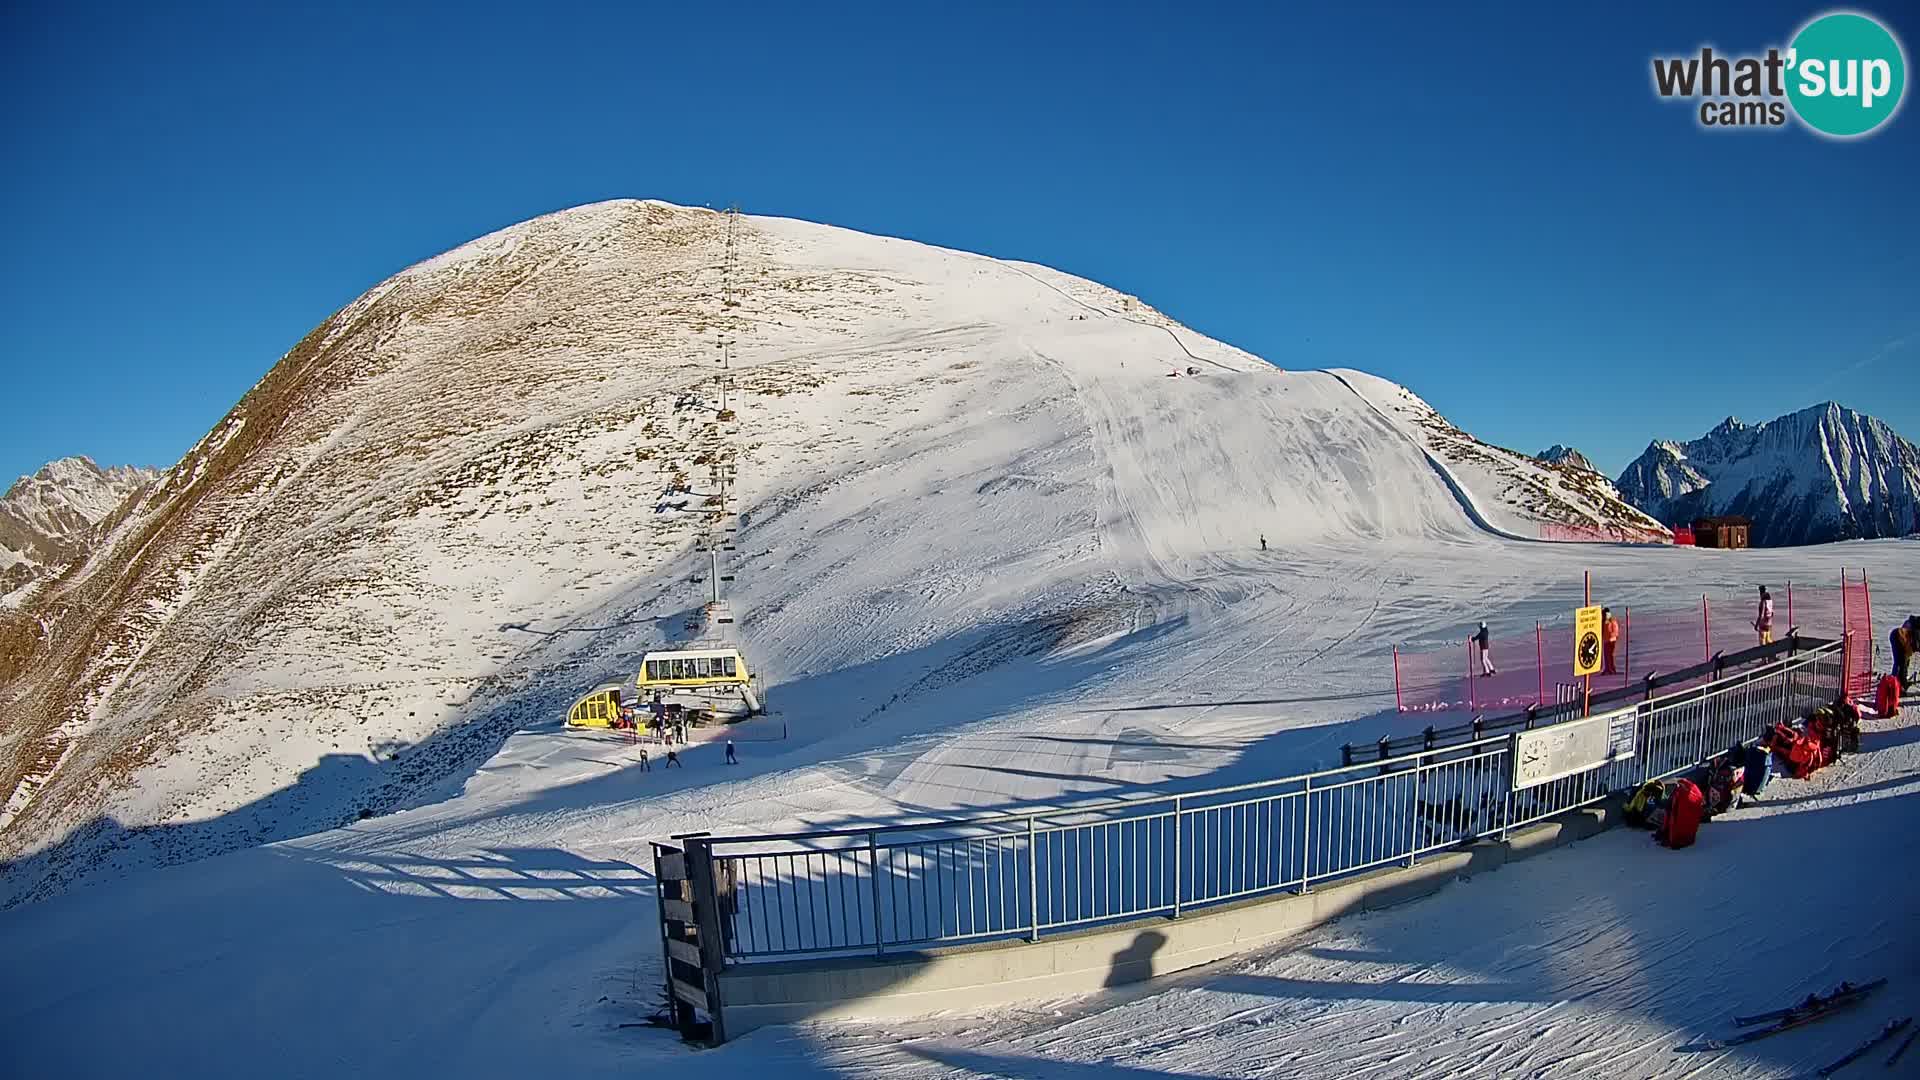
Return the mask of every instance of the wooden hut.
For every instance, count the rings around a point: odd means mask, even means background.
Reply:
[[[1693,522],[1692,530],[1696,546],[1705,548],[1742,549],[1750,547],[1751,520],[1738,516],[1719,516],[1698,519]]]

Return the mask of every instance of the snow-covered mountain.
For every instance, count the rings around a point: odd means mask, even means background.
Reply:
[[[1484,442],[1460,429],[1407,388],[1362,372],[1339,372],[1358,393],[1426,451],[1433,462],[1463,494],[1490,528],[1514,537],[1556,540],[1611,540],[1664,543],[1670,541],[1670,532],[1655,520],[1626,502],[1606,477],[1571,459],[1546,461]]]
[[[29,586],[55,574],[87,551],[97,530],[132,493],[158,476],[158,470],[126,466],[103,469],[85,456],[54,460],[32,475],[20,477],[0,499],[0,606],[15,605],[25,598]]]
[[[1901,536],[1920,528],[1920,449],[1874,418],[1829,401],[1755,426],[1730,417],[1700,438],[1686,442],[1656,441],[1622,473],[1617,486],[1632,503],[1668,523],[1679,524],[1707,515],[1740,515],[1753,519],[1752,543],[1769,546],[1805,544],[1855,538]]]
[[[1395,384],[1356,373],[1290,372],[1186,329],[1132,297],[1056,271],[807,223],[622,200],[570,210],[502,230],[395,275],[328,319],[297,344],[179,464],[131,500],[85,563],[0,623],[0,858],[14,858],[0,900],[43,894],[98,867],[164,863],[335,826],[448,793],[520,728],[552,724],[577,692],[630,673],[644,650],[684,637],[704,587],[694,551],[718,499],[716,476],[733,470],[740,539],[727,570],[740,633],[793,739],[823,738],[997,667],[1115,634],[1144,634],[1182,670],[1192,650],[1243,649],[1246,619],[1300,622],[1266,657],[1297,673],[1356,635],[1402,641],[1444,615],[1361,605],[1352,616],[1299,614],[1331,574],[1373,583],[1393,552],[1525,536],[1562,521],[1643,523],[1607,487],[1474,442]],[[1285,552],[1288,570],[1221,570]],[[1013,707],[976,689],[971,708]],[[915,794],[952,798],[951,782]]]
[[[1593,462],[1577,449],[1557,444],[1535,455],[1538,461],[1553,465],[1564,465],[1592,472],[1600,472]]]

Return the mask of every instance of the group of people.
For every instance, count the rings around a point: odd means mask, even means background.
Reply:
[[[1895,637],[1894,651],[1897,673],[1905,689],[1908,666],[1916,647],[1920,645],[1920,616],[1915,616],[1894,631]],[[1621,626],[1608,607],[1603,607],[1601,613],[1602,675],[1619,674],[1616,666],[1616,653],[1622,634]],[[1762,584],[1753,625],[1761,645],[1773,643],[1774,603],[1768,588]],[[1487,622],[1482,620],[1470,641],[1478,654],[1480,676],[1488,677],[1498,674],[1491,656],[1491,636]]]
[[[688,745],[689,722],[684,711],[678,706],[669,706],[664,703],[660,694],[655,692],[648,706],[652,719],[651,728],[668,748],[664,768],[682,767],[677,752],[671,747]],[[637,729],[638,719],[637,707],[623,704],[620,708],[621,726]],[[725,759],[727,764],[739,764],[733,740],[729,737],[725,743]],[[648,750],[642,746],[639,764],[642,771],[652,771]]]

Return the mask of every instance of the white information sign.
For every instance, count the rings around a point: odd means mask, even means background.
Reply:
[[[1511,738],[1512,788],[1517,791],[1598,768],[1611,762],[1633,757],[1637,749],[1637,708],[1627,708],[1514,733]]]

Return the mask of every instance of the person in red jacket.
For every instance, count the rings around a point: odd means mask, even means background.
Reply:
[[[1610,608],[1603,608],[1602,614],[1603,622],[1602,634],[1604,663],[1603,674],[1609,675],[1616,674],[1615,659],[1617,645],[1620,637],[1620,624],[1611,614]]]

